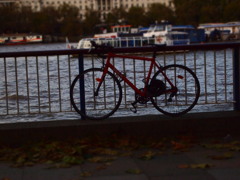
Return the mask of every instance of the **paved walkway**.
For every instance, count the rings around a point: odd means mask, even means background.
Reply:
[[[134,150],[116,156],[112,155],[110,159],[106,161],[102,161],[98,160],[92,161],[87,160],[84,164],[73,166],[69,168],[49,168],[49,165],[43,164],[38,164],[28,167],[13,168],[9,163],[0,162],[0,180],[89,180],[188,180],[240,180],[240,139],[239,112],[232,113],[228,112],[226,113],[217,113],[189,115],[179,119],[172,120],[168,119],[158,120],[152,120],[148,118],[144,120],[128,120],[130,121],[112,119],[102,122],[73,122],[69,122],[57,123],[59,122],[21,124],[7,125],[0,126],[0,140],[12,144],[45,137],[56,139],[60,139],[65,136],[68,138],[76,136],[81,136],[83,131],[79,130],[85,130],[85,136],[90,134],[103,132],[103,135],[107,136],[109,131],[125,133],[130,135],[134,134],[139,135],[164,137],[164,133],[169,137],[177,134],[192,133],[199,134],[203,140],[201,140],[186,151],[177,151],[172,148],[161,150],[149,148]],[[230,138],[226,142],[224,138],[227,133],[232,133]],[[215,142],[211,141],[205,137],[211,135]],[[143,159],[143,155],[148,158]],[[225,147],[224,144],[230,144]],[[217,145],[220,141],[221,145]]]
[[[183,180],[239,180],[240,174],[240,152],[231,152],[231,153],[231,157],[222,156],[222,154],[230,153],[225,150],[210,149],[198,146],[187,152],[181,152],[177,153],[169,152],[160,153],[156,155],[151,159],[147,160],[143,160],[136,156],[120,156],[111,161],[102,163],[88,162],[78,166],[74,166],[70,168],[49,168],[49,165],[36,165],[32,167],[14,168],[10,167],[9,164],[0,163],[0,179],[4,180],[76,180],[86,179],[87,180],[174,180],[178,179]],[[209,158],[214,157],[216,158]]]

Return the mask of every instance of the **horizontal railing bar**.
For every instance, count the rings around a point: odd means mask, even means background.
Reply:
[[[96,57],[97,54],[106,54],[107,50],[92,49],[89,53],[89,49],[61,49],[57,50],[10,52],[0,52],[0,66],[2,67],[0,71],[2,78],[0,91],[1,115],[41,114],[69,112],[73,112],[74,110],[71,105],[69,93],[70,86],[73,80],[79,72],[79,68],[87,69],[94,67],[96,68],[101,67],[103,62]],[[179,46],[150,46],[146,47],[118,48],[111,49],[111,51],[117,54],[125,53],[129,55],[145,57],[149,57],[155,51],[157,51],[157,59],[158,63],[164,66],[174,63],[184,65],[189,67],[196,73],[200,80],[201,88],[201,95],[198,103],[200,110],[205,111],[212,107],[215,109],[222,109],[223,106],[233,110],[234,105],[239,105],[239,77],[239,71],[235,71],[233,67],[239,70],[239,66],[236,66],[236,61],[239,65],[239,57],[235,51],[239,52],[240,42],[230,42],[228,43],[217,43],[195,44]],[[113,62],[133,80],[134,84],[140,88],[144,85],[144,78],[149,64],[140,63],[130,58],[116,58]],[[123,98],[121,106],[118,108],[128,111],[129,107],[136,96],[122,82],[123,90]],[[151,104],[138,105],[138,108],[152,108]],[[78,58],[84,59],[84,65],[78,65]],[[104,104],[107,107],[106,99],[109,97],[105,95]],[[77,55],[79,57],[71,59],[71,55]],[[238,88],[234,92],[234,87]]]
[[[172,46],[160,46],[162,45],[155,47],[156,46],[135,47],[119,48],[115,48],[111,50],[111,52],[118,53],[127,53],[148,52],[159,51],[159,52],[164,51],[168,51],[189,50],[218,50],[230,48],[235,48],[240,46],[240,42],[225,42],[223,43],[215,43],[195,44],[188,45]],[[0,52],[0,58],[5,57],[9,57],[40,56],[63,55],[76,54],[90,54],[107,53],[107,50],[101,50],[95,49],[91,51],[88,50],[90,49],[65,49],[63,50],[58,50],[32,51],[12,52]]]

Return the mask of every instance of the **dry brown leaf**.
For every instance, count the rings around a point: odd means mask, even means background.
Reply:
[[[214,160],[224,160],[233,158],[233,156],[234,156],[232,152],[228,152],[224,153],[220,155],[213,155],[207,156],[210,158]]]

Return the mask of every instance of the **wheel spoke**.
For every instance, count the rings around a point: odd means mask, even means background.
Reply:
[[[108,72],[105,77],[103,82],[102,82],[100,87],[97,89],[100,82],[101,82],[101,78],[103,73],[102,69],[95,68],[84,71],[82,75],[76,78],[73,82],[71,86],[71,101],[74,108],[77,112],[89,119],[104,119],[108,117],[114,113],[118,108],[121,102],[122,96],[122,89],[120,83],[117,79],[112,73]],[[80,107],[79,86],[79,82],[81,78],[84,78],[85,100],[85,104],[86,114],[83,114]]]
[[[170,65],[163,68],[163,71],[172,83],[177,89],[177,91],[172,93],[166,93],[151,99],[153,104],[157,110],[158,109],[161,112],[167,115],[175,116],[184,114],[191,110],[196,104],[198,100],[200,93],[200,85],[198,79],[194,73],[188,68],[184,66],[178,65]],[[166,84],[167,89],[171,89],[171,85],[169,83],[163,76],[159,70],[154,76],[153,78],[155,78],[162,81]]]

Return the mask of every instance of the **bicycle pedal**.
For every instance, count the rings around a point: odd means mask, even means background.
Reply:
[[[166,101],[168,102],[172,102],[172,98],[170,98]]]
[[[130,104],[134,107],[132,108],[129,109],[134,113],[137,113],[137,109],[135,105],[136,105],[136,102],[134,102]]]
[[[137,109],[135,108],[130,108],[130,111],[134,112],[132,113],[137,113]]]

